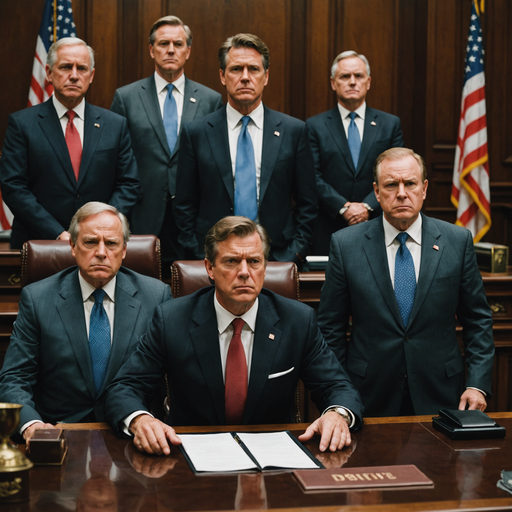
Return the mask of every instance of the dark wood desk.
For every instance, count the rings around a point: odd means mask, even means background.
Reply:
[[[242,475],[195,476],[177,448],[170,457],[145,456],[134,449],[131,441],[117,439],[106,424],[66,425],[69,454],[63,467],[38,466],[31,470],[31,501],[24,504],[0,507],[9,512],[76,510],[113,510],[135,512],[197,511],[249,509],[309,510],[314,507],[326,512],[337,510],[358,511],[482,510],[512,510],[512,496],[495,487],[502,469],[512,469],[512,413],[491,414],[509,431],[508,438],[502,440],[454,442],[433,430],[429,417],[367,419],[362,431],[354,434],[355,449],[324,455],[317,453],[318,440],[307,442],[308,447],[327,466],[339,467],[414,464],[435,482],[435,487],[421,490],[375,490],[305,494],[289,472]],[[282,430],[288,429],[299,435],[307,425],[301,424],[266,426],[262,429]],[[177,432],[224,431],[223,427],[199,428],[177,428]],[[258,431],[262,427],[244,427],[246,431]]]

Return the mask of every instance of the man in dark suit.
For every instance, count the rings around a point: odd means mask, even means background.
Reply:
[[[286,299],[262,288],[270,243],[264,228],[245,217],[226,217],[213,226],[205,239],[206,269],[215,285],[158,307],[147,333],[141,340],[139,347],[122,369],[108,390],[105,408],[107,420],[117,432],[133,433],[135,448],[152,453],[170,453],[168,442],[179,445],[180,441],[170,426],[152,418],[147,411],[146,405],[151,398],[153,388],[166,372],[169,380],[170,408],[168,423],[174,425],[256,424],[285,423],[292,421],[295,390],[299,377],[312,394],[312,398],[323,415],[313,423],[299,439],[307,440],[317,433],[321,434],[320,450],[335,450],[350,444],[349,427],[358,427],[361,423],[362,410],[359,396],[343,369],[325,343],[317,326],[313,309],[297,301]]]
[[[383,216],[339,231],[333,235],[325,283],[322,289],[318,318],[323,335],[361,394],[368,416],[419,415],[436,414],[440,408],[486,409],[486,396],[490,394],[494,349],[491,313],[476,260],[471,233],[463,228],[419,214],[427,191],[426,169],[422,158],[407,148],[395,148],[382,153],[376,161],[374,191],[383,211]],[[463,327],[464,356],[467,367],[467,377],[456,333],[456,321]],[[352,329],[349,342],[347,336],[350,315],[352,319]]]
[[[331,71],[331,85],[338,98],[338,105],[331,110],[306,120],[315,164],[319,202],[319,212],[315,226],[315,235],[313,243],[313,255],[328,255],[331,234],[338,230],[380,215],[381,210],[373,192],[373,164],[378,155],[384,151],[393,147],[403,147],[400,118],[366,106],[365,99],[371,83],[370,66],[365,56],[352,51],[347,51],[338,55],[334,60]]]
[[[94,76],[94,52],[84,41],[76,38],[62,38],[52,45],[48,53],[46,68],[47,80],[53,85],[54,95],[47,102],[10,115],[0,166],[0,180],[3,199],[14,215],[11,237],[11,248],[20,248],[25,241],[32,239],[69,239],[67,228],[73,215],[81,206],[90,201],[100,201],[113,205],[125,214],[129,214],[139,195],[140,183],[136,164],[131,147],[126,120],[117,115],[89,104],[83,99]]]
[[[17,318],[0,376],[0,401],[22,404],[20,429],[26,439],[30,439],[37,428],[47,428],[58,422],[66,423],[104,421],[103,404],[105,389],[135,348],[140,337],[146,330],[155,307],[170,298],[169,287],[160,281],[121,267],[130,233],[127,219],[112,206],[92,201],[81,208],[72,219],[69,230],[71,249],[78,266],[67,269],[51,277],[25,287],[22,291]]]
[[[228,215],[245,215],[265,227],[272,241],[270,260],[293,261],[299,264],[308,253],[313,234],[313,225],[317,210],[317,202],[313,162],[304,122],[266,108],[262,102],[262,93],[268,81],[269,50],[263,41],[252,34],[239,34],[228,39],[219,50],[220,78],[227,91],[228,103],[226,107],[186,126],[182,132],[177,177],[176,218],[180,232],[180,240],[188,258],[202,259],[205,234],[218,220]]]
[[[178,243],[178,234],[173,211],[173,203],[176,191],[176,174],[180,134],[182,127],[190,122],[222,107],[222,98],[220,94],[184,76],[184,67],[191,53],[192,35],[191,29],[175,16],[166,16],[156,21],[151,28],[149,52],[155,64],[155,73],[150,77],[118,89],[114,95],[111,110],[127,118],[134,151],[141,179],[143,194],[135,206],[131,218],[131,227],[134,234],[153,234],[159,236],[162,246],[163,267],[166,272],[173,260],[181,258]],[[168,84],[173,85],[171,94],[177,109],[172,111],[166,105],[169,101]],[[171,126],[164,122],[165,117],[172,117],[174,111],[176,122]],[[166,126],[173,131],[169,140],[166,132]]]

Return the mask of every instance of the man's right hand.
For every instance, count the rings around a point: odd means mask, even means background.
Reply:
[[[26,441],[27,447],[29,447],[30,441],[30,440],[34,435],[35,431],[38,429],[44,429],[57,428],[53,425],[48,423],[39,422],[37,422],[32,424],[23,431],[23,436]]]
[[[141,414],[133,419],[130,423],[129,430],[134,434],[134,438],[133,442],[135,447],[140,451],[146,452],[150,454],[167,455],[171,453],[169,442],[173,445],[177,445],[181,444],[181,440],[176,434],[173,428],[147,414]]]
[[[70,233],[67,231],[63,231],[59,236],[57,239],[58,240],[62,240],[69,241],[70,239]]]

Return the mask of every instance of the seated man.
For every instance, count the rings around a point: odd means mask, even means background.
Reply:
[[[360,397],[320,334],[313,310],[305,305],[262,289],[269,250],[269,239],[265,229],[245,217],[225,217],[209,230],[205,244],[205,267],[215,285],[157,307],[148,332],[142,337],[138,348],[123,367],[108,389],[105,405],[106,419],[118,433],[134,434],[134,444],[139,450],[157,454],[170,454],[169,442],[176,445],[182,442],[171,427],[148,414],[147,404],[165,372],[168,376],[170,393],[170,413],[168,423],[174,425],[254,424],[287,423],[293,421],[293,398],[299,377],[311,392],[313,401],[324,414],[311,425],[299,439],[308,440],[316,433],[321,434],[320,450],[338,450],[351,443],[349,428],[361,426],[362,408]]]
[[[113,206],[91,201],[79,209],[73,217],[69,228],[71,250],[78,266],[64,270],[53,276],[25,287],[22,291],[17,318],[0,376],[0,401],[22,404],[20,431],[27,440],[31,438],[37,428],[48,428],[57,422],[75,422],[104,421],[103,399],[106,388],[121,366],[134,350],[140,337],[147,329],[152,313],[157,305],[171,298],[169,287],[160,281],[121,267],[130,233],[127,218]]]

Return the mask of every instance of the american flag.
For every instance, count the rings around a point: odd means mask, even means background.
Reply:
[[[477,0],[473,0],[472,4],[470,24],[466,50],[465,73],[462,95],[461,113],[454,166],[451,201],[457,208],[457,224],[465,227],[471,231],[473,235],[474,242],[478,242],[491,227],[490,205],[489,172],[485,94],[484,54],[480,16],[480,11]]]
[[[32,106],[44,102],[50,97],[53,92],[53,86],[46,81],[46,73],[45,69],[47,54],[52,43],[57,40],[64,37],[76,37],[76,31],[72,11],[71,0],[45,0],[44,10],[37,41],[28,101],[28,106]]]

